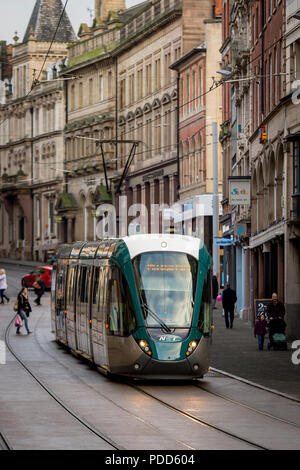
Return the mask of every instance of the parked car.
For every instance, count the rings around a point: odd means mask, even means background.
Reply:
[[[41,275],[41,278],[45,285],[46,289],[51,289],[52,267],[53,266],[40,266],[30,273],[23,276],[22,281],[22,286],[26,287],[31,288],[33,284],[39,275]]]

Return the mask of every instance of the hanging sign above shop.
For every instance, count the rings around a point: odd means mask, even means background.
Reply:
[[[220,238],[215,240],[215,244],[221,246],[229,246],[233,245],[233,241],[231,239],[227,238]]]
[[[251,191],[251,177],[229,177],[229,204],[233,206],[236,205],[250,205],[251,201],[250,195]]]

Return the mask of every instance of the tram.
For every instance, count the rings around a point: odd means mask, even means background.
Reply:
[[[67,346],[73,353],[82,356],[95,364],[101,372],[110,375],[155,379],[189,379],[202,377],[208,369],[212,327],[211,278],[211,258],[204,244],[200,239],[177,235],[140,234],[119,239],[105,239],[94,242],[77,242],[60,246],[56,256],[57,262],[52,279],[52,328],[58,342]]]

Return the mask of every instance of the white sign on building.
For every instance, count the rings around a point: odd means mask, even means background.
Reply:
[[[251,177],[229,177],[229,205],[251,205]]]

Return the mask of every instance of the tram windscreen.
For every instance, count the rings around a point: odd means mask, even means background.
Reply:
[[[147,326],[150,327],[160,327],[185,328],[190,327],[193,313],[193,308],[197,277],[197,268],[198,264],[196,259],[189,255],[184,253],[164,252],[152,252],[142,254],[136,257],[133,261],[133,265],[142,307]]]

